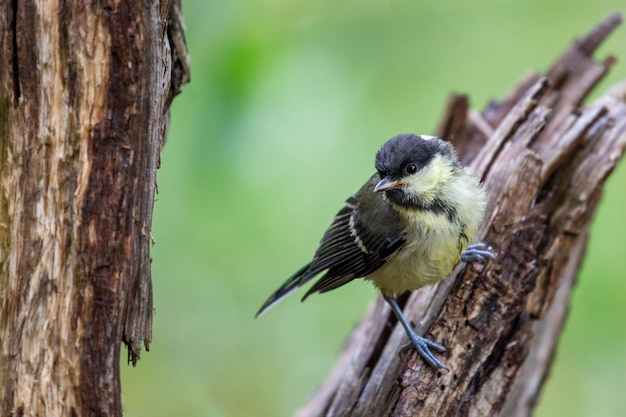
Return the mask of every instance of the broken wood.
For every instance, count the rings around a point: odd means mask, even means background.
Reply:
[[[448,352],[439,356],[449,369],[446,373],[430,368],[417,354],[399,355],[400,348],[406,341],[405,333],[380,296],[348,340],[329,378],[315,393],[308,404],[295,414],[299,416],[485,416],[529,416],[549,368],[564,321],[571,291],[584,254],[591,220],[600,198],[603,184],[626,148],[626,82],[616,85],[591,104],[583,106],[583,100],[614,63],[612,56],[599,63],[591,57],[596,48],[621,22],[621,15],[614,14],[568,48],[545,74],[531,74],[503,100],[491,102],[481,114],[470,109],[468,97],[452,96],[437,135],[453,142],[462,158],[483,180],[489,200],[487,217],[475,240],[490,243],[498,257],[484,265],[478,263],[460,264],[450,278],[436,286],[425,288],[404,298],[404,313],[413,320],[418,333],[447,346]]]
[[[160,153],[165,138],[170,102],[189,79],[187,51],[184,40],[180,0],[131,2],[94,2],[72,1],[24,2],[6,1],[0,13],[0,257],[0,416],[121,416],[120,351],[122,341],[128,346],[130,362],[136,363],[143,345],[148,349],[152,336],[152,294],[150,253],[152,213]]]

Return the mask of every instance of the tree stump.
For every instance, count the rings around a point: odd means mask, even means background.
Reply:
[[[459,265],[450,278],[439,285],[415,292],[403,300],[405,315],[413,320],[418,333],[447,346],[448,351],[440,356],[450,371],[439,371],[428,366],[413,350],[407,355],[399,355],[400,347],[407,342],[403,329],[380,297],[348,340],[329,378],[297,414],[301,416],[395,416],[529,416],[551,362],[566,314],[570,293],[585,251],[590,222],[601,195],[602,186],[626,148],[626,82],[617,85],[588,106],[581,103],[614,62],[612,56],[600,63],[593,60],[592,53],[621,21],[621,15],[614,14],[568,48],[556,61],[545,75],[531,74],[502,101],[490,103],[481,114],[470,109],[466,96],[452,96],[437,135],[453,142],[462,158],[483,181],[489,200],[486,219],[475,240],[491,244],[498,258],[483,265],[476,263]]]
[[[148,350],[151,339],[152,299],[149,246],[156,178],[160,152],[165,138],[171,100],[189,78],[187,52],[184,39],[180,0],[112,2],[57,1],[31,2],[4,1],[0,16],[0,158],[0,416],[121,416],[119,361],[122,340],[128,346],[130,362],[136,363],[143,343]]]

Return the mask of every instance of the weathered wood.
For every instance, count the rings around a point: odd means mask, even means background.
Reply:
[[[121,415],[119,360],[121,341],[128,345],[130,361],[137,362],[143,342],[148,349],[151,338],[152,298],[149,246],[157,167],[168,121],[170,101],[188,79],[188,66],[179,1],[90,2],[67,0],[35,1],[3,1],[0,16],[0,203],[0,415],[64,416]]]
[[[472,111],[466,97],[456,96],[451,99],[438,135],[451,139],[462,156],[483,179],[489,197],[488,214],[476,240],[490,243],[498,258],[485,264],[460,265],[449,280],[411,294],[404,306],[405,314],[414,320],[417,332],[446,345],[449,350],[441,356],[449,371],[435,371],[413,352],[405,358],[397,353],[407,337],[380,298],[350,338],[328,380],[314,395],[306,406],[297,412],[298,416],[515,416],[529,416],[551,361],[565,317],[570,293],[585,250],[590,222],[600,197],[603,184],[626,148],[626,83],[619,84],[589,106],[581,107],[582,101],[609,69],[614,59],[595,62],[591,56],[595,49],[622,20],[616,13],[567,49],[545,75],[531,73],[503,101],[490,103],[482,115]]]

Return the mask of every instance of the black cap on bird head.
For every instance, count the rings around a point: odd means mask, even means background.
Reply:
[[[438,154],[456,159],[456,154],[451,144],[435,137],[429,136],[423,136],[409,133],[398,135],[390,139],[381,147],[376,156],[375,162],[375,166],[381,177],[388,177],[398,179],[407,176],[406,168],[409,164],[413,164],[419,171],[425,166]]]

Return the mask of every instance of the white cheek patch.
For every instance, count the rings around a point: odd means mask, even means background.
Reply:
[[[449,174],[443,163],[440,155],[436,155],[430,163],[417,173],[410,178],[408,186],[411,190],[413,194],[428,198],[424,193],[431,193],[449,179]]]
[[[421,138],[425,140],[439,139],[437,137],[428,135],[420,135]]]

